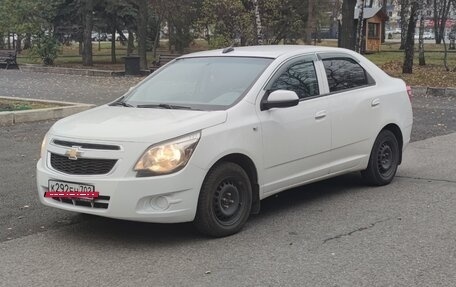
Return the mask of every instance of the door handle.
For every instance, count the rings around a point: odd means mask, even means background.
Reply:
[[[380,105],[380,99],[377,98],[375,99],[371,102],[371,106],[374,107],[375,107],[379,105]]]
[[[317,120],[325,118],[327,115],[327,114],[326,110],[322,110],[324,111],[320,111],[315,114],[315,119]]]

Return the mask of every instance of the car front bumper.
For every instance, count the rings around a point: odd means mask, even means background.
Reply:
[[[162,223],[172,223],[192,221],[195,217],[199,193],[203,181],[206,173],[205,171],[189,163],[184,169],[174,174],[160,176],[144,177],[129,176],[125,177],[105,176],[81,176],[69,175],[55,171],[49,168],[44,160],[40,159],[37,164],[37,183],[39,200],[45,205],[65,210],[96,215],[113,218],[138,221]],[[101,199],[92,200],[73,200],[69,199],[63,200],[45,197],[45,193],[48,189],[48,180],[55,180],[93,185],[99,193]]]

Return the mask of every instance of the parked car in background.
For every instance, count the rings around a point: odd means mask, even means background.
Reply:
[[[61,120],[54,124],[43,140],[40,159],[37,164],[37,194],[42,204],[65,210],[121,219],[165,223],[193,221],[198,230],[211,236],[226,236],[240,231],[251,214],[260,212],[260,200],[290,188],[351,172],[361,171],[365,183],[375,186],[387,185],[392,181],[402,160],[402,154],[410,140],[413,119],[409,89],[402,80],[391,77],[360,54],[345,49],[299,45],[293,46],[265,46],[230,48],[184,55],[162,67],[116,101]]]
[[[433,33],[429,32],[424,32],[423,35],[423,39],[426,40],[433,40],[435,39],[435,35]],[[414,36],[415,41],[416,40],[419,40],[419,34],[417,31]]]
[[[122,33],[125,38],[125,40],[128,40],[129,36],[128,30],[123,30]],[[121,38],[120,33],[116,33],[116,39],[117,41],[121,41]]]
[[[434,33],[430,32],[424,32],[423,34],[423,38],[426,40],[434,40],[435,38],[435,37]]]
[[[115,37],[116,41],[120,41],[121,39],[121,38],[120,34],[116,32],[115,35]],[[129,36],[128,31],[124,30],[126,31],[122,31],[122,32],[125,37],[127,41]],[[107,34],[107,41],[111,41],[112,39],[112,34]]]
[[[108,37],[106,33],[92,32],[92,41],[107,41],[107,39]]]

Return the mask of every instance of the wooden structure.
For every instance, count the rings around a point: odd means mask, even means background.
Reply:
[[[388,20],[388,17],[386,13],[382,11],[381,7],[374,8],[366,7],[364,8],[363,19],[363,44],[361,48],[363,53],[374,53],[380,51],[382,34],[382,24]],[[356,8],[354,17],[355,23],[356,28],[358,23],[359,17],[360,9]],[[355,33],[356,36],[356,30]]]

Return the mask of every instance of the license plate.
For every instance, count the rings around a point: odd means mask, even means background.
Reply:
[[[98,197],[98,192],[95,191],[95,186],[81,183],[68,182],[62,181],[52,180],[48,180],[48,192],[45,193],[45,197],[60,197],[69,198],[73,197],[82,198],[94,198]]]

